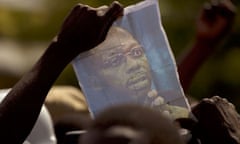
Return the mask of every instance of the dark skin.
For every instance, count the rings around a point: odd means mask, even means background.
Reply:
[[[62,71],[71,61],[74,58],[80,53],[84,52],[94,47],[104,40],[109,28],[116,19],[123,14],[123,7],[115,1],[108,9],[94,8],[84,5],[78,5],[74,7],[64,22],[56,40],[51,43],[42,56],[32,68],[29,72],[24,75],[14,86],[5,98],[0,105],[0,132],[1,138],[0,143],[17,144],[23,143],[33,127],[40,112],[42,106],[49,90]],[[99,16],[99,12],[106,12]]]
[[[230,32],[233,26],[236,12],[236,9],[233,3],[229,0],[218,0],[216,1],[211,1],[211,3],[206,3],[200,13],[197,20],[196,29],[196,37],[194,41],[193,46],[185,53],[181,57],[178,63],[178,70],[180,78],[181,83],[184,91],[188,91],[190,85],[195,75],[204,62],[210,57],[219,45]]]

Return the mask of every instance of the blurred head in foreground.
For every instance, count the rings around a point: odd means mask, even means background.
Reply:
[[[183,144],[183,140],[179,133],[177,128],[172,121],[158,112],[146,107],[138,105],[121,105],[119,106],[115,106],[107,109],[98,115],[94,121],[92,126],[86,133],[82,135],[81,140],[80,138],[79,143],[84,144]]]

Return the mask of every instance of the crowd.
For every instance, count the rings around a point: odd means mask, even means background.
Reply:
[[[87,115],[85,101],[80,91],[66,93],[66,95],[77,95],[83,105],[80,109],[78,106],[75,110],[66,110],[68,106],[72,108],[74,102],[63,102],[64,109],[58,113],[56,110],[56,105],[65,100],[63,95],[58,102],[54,103],[57,98],[53,98],[52,93],[55,89],[51,89],[56,79],[67,65],[80,53],[87,51],[101,43],[105,38],[108,31],[115,20],[123,15],[123,6],[117,2],[114,2],[108,7],[93,8],[86,5],[79,4],[74,7],[64,21],[60,31],[40,58],[28,73],[27,73],[10,89],[6,91],[0,106],[0,143],[14,144],[29,143],[34,144],[35,142],[30,140],[33,132],[37,133],[46,126],[47,126],[51,132],[53,127],[54,131],[49,134],[50,143],[66,144],[70,143],[81,144],[98,144],[102,143],[111,144],[125,144],[129,143],[136,144],[199,144],[220,143],[224,144],[231,143],[240,143],[240,137],[237,129],[232,128],[238,124],[238,115],[233,106],[224,99],[214,97],[211,99],[204,99],[191,109],[192,111],[198,120],[189,118],[183,119],[177,119],[173,122],[160,113],[156,112],[149,108],[138,105],[124,105],[112,107],[101,113],[93,120]],[[224,0],[217,3],[211,3],[201,11],[197,22],[196,39],[191,49],[183,55],[182,59],[178,63],[178,69],[181,83],[185,92],[187,91],[196,72],[213,52],[231,30],[235,16],[235,10],[234,6],[230,0]],[[46,118],[50,116],[53,120],[53,123],[46,123]],[[229,125],[220,126],[222,122],[228,122]],[[43,122],[40,127],[36,128],[36,124]],[[214,125],[214,130],[210,129],[208,125]],[[216,116],[215,121],[210,120],[212,116]],[[44,101],[45,102],[48,109],[45,109]],[[213,133],[206,133],[209,129]],[[84,111],[79,113],[79,109]],[[228,116],[224,115],[229,112]],[[215,126],[214,123],[220,124]],[[220,136],[218,132],[222,132]]]

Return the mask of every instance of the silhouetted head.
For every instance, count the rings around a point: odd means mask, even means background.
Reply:
[[[160,113],[149,108],[143,106],[137,105],[123,105],[119,106],[115,106],[107,109],[98,115],[96,117],[90,129],[84,134],[82,136],[79,143],[84,144],[183,144],[183,140],[179,133],[177,128],[170,119],[167,118]]]

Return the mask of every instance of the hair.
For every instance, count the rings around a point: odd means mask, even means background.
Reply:
[[[148,107],[143,106],[139,105],[127,104],[129,105],[122,105],[111,107],[107,109],[98,115],[97,116],[87,133],[82,136],[80,144],[104,144],[102,143],[109,144],[115,143],[128,144],[128,143],[135,144],[183,144],[183,140],[178,131],[176,126],[174,125],[172,120],[168,119],[159,112],[153,110]]]

